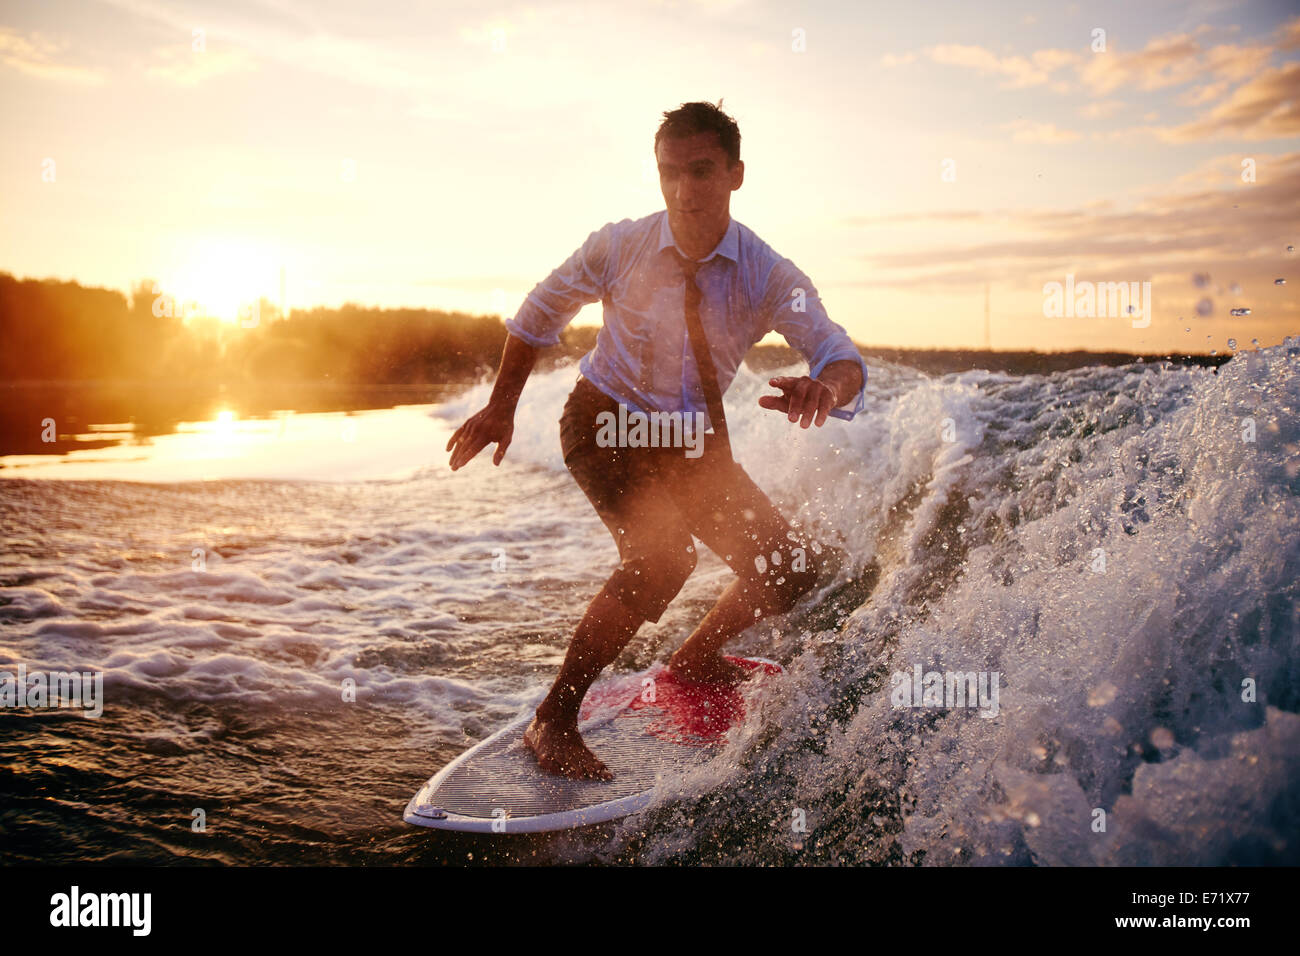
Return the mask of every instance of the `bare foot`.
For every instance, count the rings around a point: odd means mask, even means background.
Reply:
[[[690,682],[733,686],[753,676],[758,671],[732,663],[727,660],[719,653],[711,654],[699,660],[683,655],[680,649],[669,659],[668,669],[676,676]]]
[[[613,780],[613,774],[585,745],[575,725],[564,725],[554,721],[541,721],[536,715],[525,731],[523,738],[525,745],[536,755],[540,768],[549,773],[574,779],[592,779]]]

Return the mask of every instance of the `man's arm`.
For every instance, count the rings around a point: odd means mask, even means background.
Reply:
[[[807,359],[810,367],[808,376],[772,378],[769,383],[783,391],[781,396],[763,396],[758,403],[766,408],[786,412],[791,422],[800,421],[803,429],[814,423],[820,427],[828,416],[851,420],[865,407],[866,366],[859,351],[842,327],[830,320],[810,279],[788,259],[782,259],[772,269],[767,278],[761,306],[769,317],[768,326],[778,332]],[[854,400],[855,392],[858,397],[851,410],[841,407]]]
[[[489,442],[498,444],[493,463],[499,466],[511,441],[515,409],[540,349],[558,344],[561,331],[583,306],[601,300],[606,284],[605,277],[617,223],[608,223],[590,234],[582,246],[529,293],[517,314],[505,323],[508,335],[495,385],[487,406],[470,418],[453,434],[446,447],[451,453],[450,466],[453,472],[474,458]]]
[[[859,363],[850,359],[840,359],[829,363],[816,378],[831,387],[834,392],[831,408],[838,408],[846,403],[864,388],[865,384]]]
[[[495,384],[489,403],[507,409],[513,415],[525,384],[535,364],[539,349],[514,335],[508,335]]]
[[[800,421],[801,427],[807,428],[811,423],[821,427],[833,410],[846,403],[856,393],[860,393],[865,384],[859,363],[846,358],[828,363],[817,377],[774,377],[768,383],[783,390],[783,396],[761,396],[758,403],[764,407],[786,412],[790,422]]]
[[[498,447],[493,457],[493,464],[499,466],[512,439],[514,415],[520,395],[535,363],[539,349],[513,335],[508,335],[495,385],[487,406],[469,419],[450,437],[445,450],[451,452],[450,467],[454,471],[470,461],[489,443],[496,442]]]

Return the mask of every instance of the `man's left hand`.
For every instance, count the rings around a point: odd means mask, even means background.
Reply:
[[[789,422],[800,421],[801,427],[807,429],[813,422],[820,428],[827,419],[829,411],[837,406],[835,390],[825,382],[807,376],[797,377],[776,377],[769,380],[769,384],[781,390],[783,395],[764,395],[757,401],[762,407],[788,413]]]

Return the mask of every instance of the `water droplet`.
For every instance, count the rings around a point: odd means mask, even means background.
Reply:
[[[1210,355],[1213,356],[1217,356],[1217,349],[1213,349],[1215,350],[1211,350]]]
[[[1190,333],[1191,330],[1190,327],[1186,327],[1184,331]]]
[[[1236,340],[1233,338],[1228,338],[1227,344],[1230,349],[1235,351],[1236,347]]]
[[[1251,341],[1253,345],[1254,345],[1258,346],[1259,342],[1258,338],[1253,338]]]
[[[1201,299],[1196,306],[1197,314],[1204,317],[1212,314],[1213,310],[1213,303],[1211,299],[1207,297]]]
[[[1230,314],[1234,316],[1242,316],[1251,314],[1251,309],[1247,308],[1238,308],[1230,310]]]
[[[1104,706],[1112,702],[1118,693],[1118,689],[1112,682],[1106,681],[1091,689],[1088,695],[1087,703],[1089,707],[1099,707]]]
[[[1286,283],[1285,278],[1278,278],[1274,280],[1274,285],[1285,285]]]
[[[1294,252],[1294,248],[1293,245],[1288,245],[1286,248],[1286,252],[1290,253]]]
[[[1202,273],[1198,273],[1193,275],[1192,281],[1197,288],[1204,288],[1209,285],[1210,279],[1209,274]]]

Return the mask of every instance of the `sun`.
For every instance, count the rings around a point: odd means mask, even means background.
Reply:
[[[261,297],[272,297],[276,286],[276,257],[258,243],[234,238],[213,238],[194,241],[182,256],[180,265],[160,283],[160,292],[173,297],[175,314],[185,317],[210,316],[232,323],[251,318]]]

